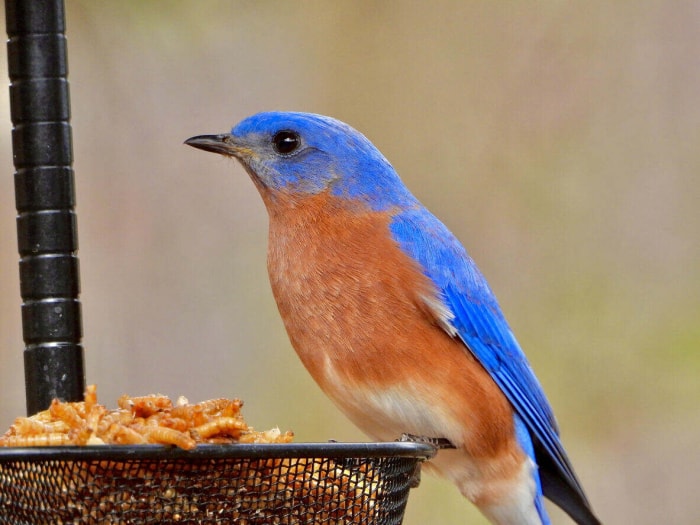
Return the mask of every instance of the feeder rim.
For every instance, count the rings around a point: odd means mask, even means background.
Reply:
[[[38,461],[68,461],[111,460],[122,461],[138,459],[150,460],[201,459],[300,458],[316,458],[320,457],[343,458],[412,457],[428,460],[436,454],[437,448],[430,444],[413,442],[379,442],[357,443],[321,442],[306,442],[302,443],[277,443],[255,444],[243,443],[221,444],[200,444],[190,451],[173,446],[154,444],[128,445],[47,446],[41,447],[10,447],[0,448],[0,463],[19,460]]]

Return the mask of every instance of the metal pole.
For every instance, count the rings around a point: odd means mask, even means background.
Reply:
[[[65,29],[65,16],[63,0],[5,0],[8,38],[8,67],[11,84],[10,93],[16,204],[22,313],[27,413],[32,414],[47,408],[54,397],[71,402],[82,399],[85,386],[79,283],[72,149]]]

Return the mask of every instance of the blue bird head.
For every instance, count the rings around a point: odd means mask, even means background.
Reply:
[[[405,187],[389,162],[365,136],[343,122],[322,115],[290,112],[265,112],[248,117],[233,128],[230,133],[214,135],[202,135],[190,138],[184,143],[197,148],[235,158],[240,161],[264,197],[273,201],[277,192],[301,197],[328,191],[338,197],[363,201],[375,211],[404,205],[415,200]]]

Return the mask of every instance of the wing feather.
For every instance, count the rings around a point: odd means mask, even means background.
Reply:
[[[523,352],[506,321],[494,295],[484,278],[461,244],[442,223],[423,208],[415,208],[395,215],[391,225],[392,235],[406,253],[419,263],[425,273],[433,282],[441,299],[452,314],[450,321],[451,328],[496,382],[524,423],[535,441],[537,450],[546,453],[549,465],[553,465],[565,482],[587,507],[587,500],[559,438],[558,426],[549,403]]]

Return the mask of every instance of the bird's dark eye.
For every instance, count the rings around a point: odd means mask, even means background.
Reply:
[[[301,140],[297,132],[286,130],[276,132],[272,140],[275,151],[280,154],[285,155],[292,153],[298,149],[301,143]]]

